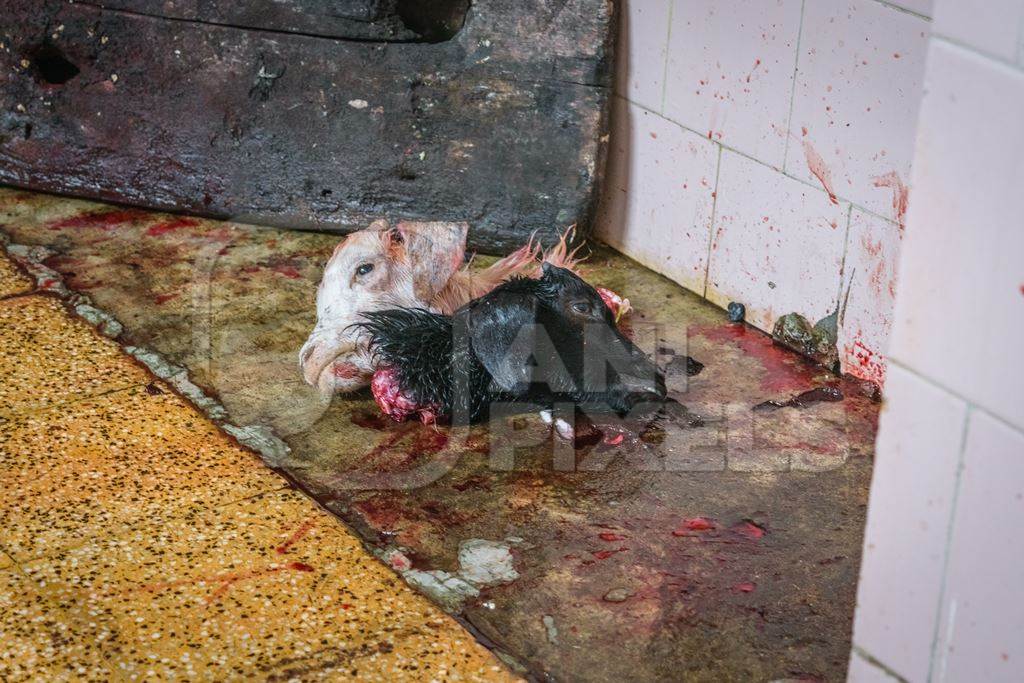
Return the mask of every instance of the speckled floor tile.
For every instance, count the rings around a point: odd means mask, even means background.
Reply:
[[[104,661],[96,643],[88,639],[79,637],[71,623],[62,619],[62,614],[33,587],[33,582],[17,569],[0,571],[0,681],[109,681],[113,676],[111,668]]]
[[[362,680],[512,680],[506,670],[454,621],[409,588],[365,551],[357,539],[300,493],[286,489],[222,508],[215,518],[187,515],[159,526],[139,526],[123,537],[92,540],[53,559],[34,562],[23,567],[44,593],[66,612],[77,639],[100,643],[100,650],[129,678],[245,679],[282,680],[357,677]]]
[[[0,500],[0,543],[19,561],[51,555],[94,536],[115,534],[127,525],[164,519],[193,510],[207,510],[285,485],[284,480],[267,468],[257,456],[229,439],[184,400],[158,381],[55,408],[18,415],[0,422],[0,490],[7,492]]]
[[[22,411],[62,404],[114,390],[148,382],[149,375],[119,350],[116,344],[100,335],[85,322],[69,314],[58,300],[50,296],[33,295],[0,300],[0,414],[7,415]]]
[[[14,264],[2,253],[2,247],[0,247],[0,297],[5,297],[28,292],[32,290],[33,286],[31,280],[18,270]]]

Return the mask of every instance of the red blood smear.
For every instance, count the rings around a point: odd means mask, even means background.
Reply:
[[[624,434],[620,433],[614,436],[608,437],[605,439],[605,443],[609,445],[616,446],[620,445],[624,439]]]
[[[431,405],[420,405],[401,388],[398,375],[391,367],[380,367],[376,371],[371,382],[371,392],[377,404],[384,413],[396,421],[402,422],[411,417],[418,417],[423,424],[431,424],[435,422],[439,407]]]
[[[360,376],[361,372],[354,364],[350,363],[339,362],[333,365],[331,371],[333,376],[343,379],[352,379]]]
[[[761,381],[762,390],[772,393],[779,393],[805,390],[816,370],[796,354],[775,344],[770,336],[747,326],[742,324],[724,324],[713,326],[693,326],[690,332],[700,335],[713,342],[734,344],[747,355],[755,359],[765,373]]]
[[[805,140],[803,142],[806,162],[810,171],[819,181],[827,193],[832,204],[839,204],[832,186],[831,170],[825,164],[823,159],[809,141]]]
[[[598,535],[600,539],[609,542],[626,540],[626,536],[609,532],[605,532]]]
[[[310,572],[315,571],[313,567],[305,563],[299,562],[293,562],[288,565],[288,568],[293,570],[305,572]]]
[[[884,187],[890,188],[893,193],[892,203],[893,211],[893,216],[901,228],[904,226],[908,203],[909,192],[907,186],[903,182],[897,173],[893,171],[881,176],[874,178],[874,186],[879,188]]]
[[[753,540],[757,540],[762,539],[766,532],[764,528],[748,520],[735,525],[731,529],[732,531]]]
[[[291,279],[299,279],[302,277],[300,272],[292,266],[286,265],[277,265],[272,268],[275,272]]]
[[[353,506],[372,528],[379,530],[389,530],[394,528],[402,517],[399,512],[394,506],[395,502],[382,496],[374,496],[371,500],[357,502]]]
[[[397,571],[404,571],[412,568],[412,563],[408,558],[400,554],[394,554],[390,560],[390,566]]]
[[[846,370],[852,376],[868,381],[876,382],[880,385],[884,385],[886,367],[882,359],[878,358],[873,350],[868,347],[859,339],[855,339],[852,345],[844,345],[843,351],[848,363]]]
[[[169,293],[167,294],[161,294],[154,297],[155,302],[158,304],[162,304],[175,298],[180,295],[177,293]]]
[[[347,610],[351,609],[354,605],[347,603],[343,603],[341,607],[342,607],[343,610]]]
[[[355,411],[350,416],[350,421],[359,427],[381,431],[386,430],[390,423],[386,417],[377,412],[369,410]]]
[[[610,550],[592,551],[592,555],[599,560],[603,560],[619,552],[623,552],[628,549],[623,547],[615,550]]]
[[[756,584],[752,582],[744,582],[737,585],[733,587],[733,591],[739,593],[749,593],[754,591],[756,587]]]
[[[57,221],[50,224],[50,229],[55,230],[66,228],[89,227],[96,227],[106,230],[115,226],[141,219],[149,215],[143,212],[131,210],[118,210],[100,213],[81,215]]]
[[[308,534],[311,529],[315,526],[317,520],[313,519],[305,522],[287,539],[279,546],[274,550],[279,554],[286,554],[292,546]]]
[[[179,218],[159,223],[152,226],[145,233],[150,236],[159,236],[178,229],[188,227],[192,227],[198,225],[200,221],[190,218]]]
[[[684,519],[680,526],[671,533],[675,536],[688,536],[695,532],[700,532],[712,530],[716,528],[715,523],[711,520],[701,517]]]

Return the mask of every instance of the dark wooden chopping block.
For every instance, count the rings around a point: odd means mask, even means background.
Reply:
[[[404,0],[308,0],[237,2],[226,0],[101,0],[71,3],[60,0],[5,0],[0,31],[0,183],[148,207],[290,227],[347,232],[377,218],[469,221],[471,248],[500,254],[519,246],[534,229],[547,241],[573,222],[588,230],[596,204],[606,141],[614,15],[610,0],[436,0],[429,3]]]

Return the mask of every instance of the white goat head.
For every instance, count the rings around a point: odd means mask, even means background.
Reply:
[[[326,266],[317,294],[317,323],[300,352],[300,366],[307,382],[327,394],[337,391],[350,391],[366,385],[373,372],[371,359],[353,323],[359,322],[361,313],[397,307],[431,307],[431,302],[462,264],[467,227],[466,223],[400,223],[392,229],[385,220],[377,220],[364,230],[350,234],[337,246]]]

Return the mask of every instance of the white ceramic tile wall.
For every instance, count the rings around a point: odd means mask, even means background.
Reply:
[[[829,174],[833,192],[883,216],[903,222],[906,203],[905,193],[909,178],[929,27],[927,20],[871,0],[856,0],[841,2],[807,2],[804,12],[804,32],[801,41],[786,171],[813,183],[823,182],[822,175]]]
[[[626,3],[621,9],[619,17],[620,23],[617,48],[617,68],[615,93],[653,111],[660,111],[662,101],[664,69],[667,47],[671,0],[634,0]]]
[[[985,0],[983,9],[976,0],[952,0],[942,2],[935,15],[934,32],[1006,61],[1024,66],[1024,0]]]
[[[815,321],[835,310],[843,271],[842,252],[850,250],[851,265],[846,271],[862,278],[879,266],[891,271],[900,242],[880,222],[895,215],[893,203],[907,182],[923,69],[930,0],[810,2],[806,0],[626,0],[621,8],[620,65],[615,93],[632,104],[615,106],[665,139],[649,138],[630,125],[615,125],[607,195],[601,214],[597,234],[607,242],[721,305],[735,299],[746,305],[750,322],[769,331],[778,316],[795,311]],[[891,302],[881,300],[876,310],[866,279],[854,279],[843,341],[850,346],[845,365],[872,379],[882,380]],[[709,279],[700,278],[701,266],[707,267],[707,248],[700,250],[701,233],[715,194],[726,196],[724,210],[715,212],[715,250]],[[857,243],[846,245],[848,200],[853,202],[856,225],[849,232],[852,241],[868,230],[887,253],[863,254]],[[707,170],[719,151],[730,160],[714,175]],[[764,234],[764,215],[777,222],[781,234]],[[830,206],[823,183],[837,194]],[[694,179],[706,193],[692,193]],[[668,128],[672,120],[688,133]],[[869,349],[871,363],[859,364]],[[689,133],[707,142],[700,146]]]
[[[1024,430],[1024,363],[1007,358],[1010,349],[1024,349],[1024,222],[1021,203],[1024,186],[1024,73],[953,45],[936,40],[930,52],[928,90],[922,110],[915,178],[918,196],[926,199],[912,203],[911,220],[917,229],[907,229],[891,355]]]
[[[694,290],[701,289],[705,280],[709,232],[719,148],[708,140],[632,103],[616,98],[613,113],[613,137],[609,153],[606,184],[598,219],[598,235],[608,244],[630,255],[643,264]]]
[[[880,421],[854,628],[854,642],[909,681],[926,681],[949,523],[951,517],[962,434],[965,425],[966,403],[895,365],[891,369],[886,388],[887,399]]]
[[[971,416],[964,452],[964,466],[949,551],[950,555],[933,677],[934,681],[1020,681],[1024,670],[1024,605],[1020,587],[1021,569],[1024,564],[1024,544],[1017,542],[1020,521],[1024,519],[1024,434],[978,410]]]
[[[666,78],[665,115],[715,140],[780,168],[783,159],[802,2],[798,0],[735,0],[725,3],[714,0],[687,0],[674,2]]]
[[[972,3],[965,0],[935,0],[936,34],[931,40],[912,176],[914,191],[901,248],[886,400],[877,447],[855,624],[850,680],[877,680],[889,669],[912,681],[1019,681],[1024,670],[1024,595],[1019,586],[1024,547],[1016,541],[1018,523],[1024,516],[1024,372],[1019,357],[1024,344],[1024,224],[1020,207],[1024,176],[1024,65],[1012,48],[1021,37],[1021,2]],[[953,456],[963,466],[959,476],[951,475]],[[969,415],[963,436],[959,415],[966,409]],[[864,257],[849,253],[848,268]],[[851,250],[857,229],[851,222]]]
[[[899,225],[855,208],[851,214],[840,306],[838,345],[843,372],[883,385],[885,380],[887,345],[890,333],[896,289],[898,263],[903,230]]]
[[[760,163],[727,150],[722,155],[706,297],[715,304],[726,307],[730,301],[745,302],[748,322],[769,331],[777,317],[797,310],[813,322],[830,315],[837,307],[845,232],[847,206],[833,204],[824,192],[783,175]]]

